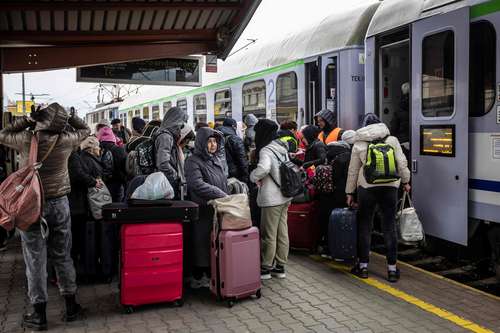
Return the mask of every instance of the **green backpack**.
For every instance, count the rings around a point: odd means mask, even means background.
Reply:
[[[368,145],[366,162],[364,168],[364,177],[369,184],[381,184],[390,183],[399,180],[400,177],[397,171],[397,165],[394,148],[385,142],[387,137],[381,140],[372,141]]]

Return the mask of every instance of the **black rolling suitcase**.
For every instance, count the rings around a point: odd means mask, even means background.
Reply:
[[[339,208],[333,210],[330,216],[328,228],[328,243],[330,254],[334,259],[349,261],[353,261],[357,255],[357,210],[346,208]]]
[[[81,229],[81,246],[75,266],[79,281],[84,282],[110,282],[117,271],[118,265],[118,241],[117,226],[103,223],[102,221],[88,220],[83,225]]]

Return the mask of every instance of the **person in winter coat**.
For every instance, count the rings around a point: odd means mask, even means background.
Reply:
[[[315,119],[317,123],[321,130],[318,136],[319,140],[326,144],[336,141],[340,140],[342,135],[344,131],[341,128],[337,127],[337,121],[336,114],[330,110],[326,109],[323,109],[315,115]]]
[[[180,185],[182,168],[180,164],[177,143],[180,137],[181,130],[187,121],[188,117],[187,113],[181,109],[176,107],[172,107],[165,114],[159,130],[156,133],[154,137],[155,141],[155,161],[157,170],[164,173],[174,190],[176,199],[180,197]]]
[[[285,266],[287,262],[289,250],[289,244],[287,222],[287,212],[292,198],[284,197],[279,187],[280,177],[280,169],[281,161],[289,161],[287,144],[276,138],[278,126],[274,121],[266,119],[261,119],[255,127],[256,135],[256,151],[258,158],[257,166],[252,172],[250,176],[250,180],[259,186],[257,199],[257,203],[261,209],[261,220],[260,224],[262,253],[261,254],[262,261],[261,274],[261,279],[269,279],[273,276],[279,278],[285,278]]]
[[[367,278],[372,226],[375,208],[378,204],[382,214],[382,227],[387,251],[388,279],[391,283],[399,280],[399,271],[396,266],[397,260],[397,238],[395,217],[397,209],[398,189],[402,182],[404,191],[410,192],[410,172],[407,166],[407,161],[397,138],[390,135],[387,126],[379,120],[375,114],[366,114],[363,124],[365,126],[356,132],[357,141],[353,146],[346,185],[347,201],[349,206],[354,206],[354,194],[357,190],[357,199],[359,207],[358,218],[358,255],[359,263],[353,268],[353,272],[362,278]],[[364,174],[364,168],[367,158],[368,146],[371,142],[381,140],[394,148],[397,171],[401,179],[393,182],[380,184],[369,184],[366,180]]]
[[[99,142],[95,136],[88,136],[80,145],[80,149],[72,153],[69,159],[69,174],[71,185],[71,191],[69,195],[69,200],[72,224],[72,234],[77,236],[72,238],[72,256],[75,261],[84,250],[84,244],[82,235],[84,235],[84,227],[89,217],[89,209],[87,195],[88,189],[94,187],[101,188],[105,185],[102,179],[102,167],[100,157],[100,149]]]
[[[124,198],[124,188],[126,181],[126,160],[127,156],[125,150],[117,145],[117,138],[109,127],[104,127],[97,133],[97,138],[100,142],[101,154],[101,160],[103,168],[103,179],[112,197],[112,202],[122,202]]]
[[[177,147],[179,159],[179,166],[180,170],[179,174],[180,178],[180,197],[183,201],[187,194],[185,172],[185,162],[187,157],[191,155],[191,151],[187,147],[190,142],[195,139],[195,135],[193,130],[191,126],[186,124],[181,130],[179,138],[177,142]]]
[[[117,118],[116,118],[111,121],[112,130],[116,137],[120,139],[123,144],[124,145],[128,143],[130,138],[132,134],[129,129],[124,126],[121,124],[121,120]]]
[[[47,329],[46,305],[48,300],[47,287],[47,257],[49,257],[57,273],[59,290],[65,300],[66,309],[63,319],[67,321],[75,321],[82,310],[75,297],[77,289],[75,271],[71,255],[71,221],[69,205],[67,196],[70,191],[70,180],[68,174],[68,159],[71,154],[86,137],[90,134],[90,130],[83,120],[79,119],[74,112],[69,115],[62,106],[55,102],[45,108],[31,111],[31,118],[19,118],[11,125],[7,125],[0,133],[0,143],[20,152],[20,166],[26,165],[30,149],[33,132],[26,129],[32,128],[38,136],[38,159],[42,158],[54,144],[53,149],[39,170],[45,198],[43,216],[47,223],[51,236],[47,239],[42,238],[41,223],[35,223],[26,231],[20,231],[28,285],[28,294],[30,302],[34,308],[34,312],[23,316],[23,327],[38,330]],[[73,130],[67,130],[68,124]]]
[[[193,223],[191,233],[192,237],[194,270],[193,271],[193,279],[191,279],[191,287],[195,288],[204,287],[209,287],[210,279],[209,280],[210,273],[209,269],[210,263],[210,234],[212,226],[214,212],[212,207],[206,203],[211,200],[224,197],[228,195],[227,179],[218,153],[220,151],[222,142],[222,133],[207,127],[199,129],[196,136],[194,154],[187,159],[185,165],[186,176],[188,192],[191,200],[199,205],[199,220],[195,223]]]
[[[146,123],[142,118],[138,117],[133,117],[131,123],[132,121],[132,130],[130,138],[128,142],[127,141],[127,145],[143,135],[145,127],[146,127]]]
[[[229,177],[233,177],[245,183],[248,183],[248,162],[245,153],[245,149],[243,141],[236,133],[236,128],[237,124],[235,120],[230,118],[226,118],[223,123],[223,126],[217,129],[224,135],[225,143],[224,148],[228,170]]]
[[[304,162],[302,166],[305,170],[306,169],[312,166],[317,166],[325,163],[327,153],[326,145],[317,138],[321,130],[316,126],[310,125],[303,129],[302,133],[305,141],[307,145],[306,148]]]
[[[247,114],[244,119],[244,123],[246,127],[244,138],[245,151],[248,154],[253,150],[255,149],[255,132],[254,127],[257,123],[259,121],[257,117],[253,114]]]

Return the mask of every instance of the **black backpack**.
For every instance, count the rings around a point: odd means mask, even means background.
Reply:
[[[304,192],[304,186],[303,182],[304,178],[304,173],[299,167],[289,160],[284,160],[280,159],[277,153],[271,149],[269,149],[276,157],[280,163],[279,172],[280,170],[280,184],[278,184],[271,174],[269,174],[274,183],[279,187],[283,196],[287,197],[292,198]]]
[[[104,181],[108,181],[112,179],[114,174],[114,158],[112,153],[111,150],[103,148],[102,150],[101,161],[103,173],[103,179]]]
[[[147,138],[136,147],[135,151],[137,155],[137,164],[140,171],[140,174],[144,175],[148,175],[155,172],[155,140],[152,138]]]

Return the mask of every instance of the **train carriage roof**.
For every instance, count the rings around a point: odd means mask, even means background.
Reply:
[[[204,72],[203,85],[221,82],[254,73],[274,67],[287,64],[313,56],[348,47],[364,45],[365,34],[371,19],[380,3],[379,1],[373,0],[346,11],[333,13],[315,22],[311,25],[298,31],[289,33],[284,37],[265,43],[257,43],[248,47],[248,49],[237,53],[227,58],[227,60],[219,66],[219,72],[214,76],[209,76]],[[126,110],[154,100],[165,98],[186,90],[185,88],[168,88],[152,87],[145,90],[143,96],[134,96],[127,98],[121,106],[119,110]]]
[[[476,5],[482,3],[489,2],[484,0],[384,0],[376,12],[369,26],[366,36],[369,37],[393,30],[424,18],[440,14],[464,7]]]

